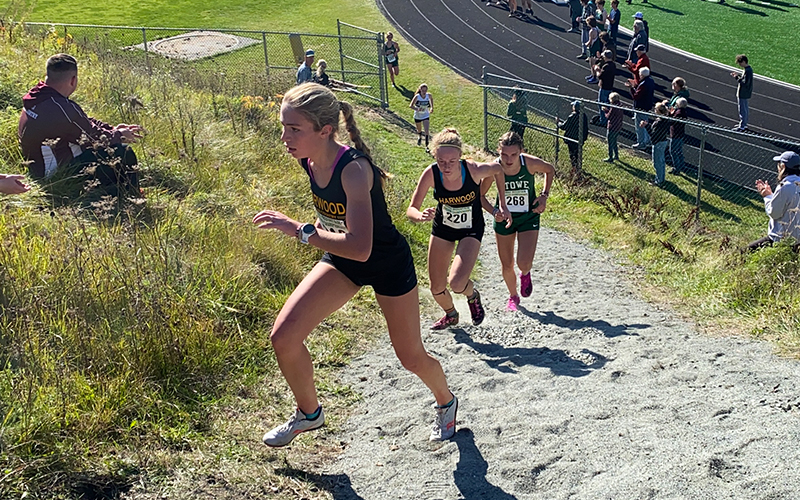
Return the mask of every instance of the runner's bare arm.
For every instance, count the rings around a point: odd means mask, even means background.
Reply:
[[[528,170],[530,174],[541,173],[545,176],[544,186],[538,197],[535,199],[533,211],[537,213],[543,213],[546,209],[546,205],[555,173],[555,169],[553,165],[537,157],[525,154],[525,157]]]
[[[342,172],[342,186],[347,197],[346,220],[347,232],[337,233],[322,229],[317,220],[317,232],[308,239],[309,244],[338,256],[358,261],[365,261],[370,257],[372,246],[372,209],[370,191],[373,181],[372,168],[366,160],[358,159],[347,164]],[[277,211],[265,210],[260,212],[252,219],[259,229],[276,229],[289,236],[296,237],[303,224]]]
[[[433,174],[432,167],[428,166],[423,173],[420,178],[414,192],[409,206],[407,210],[407,217],[413,222],[424,222],[433,220],[435,213],[435,208],[428,208],[421,210],[422,203],[429,190],[433,187]]]

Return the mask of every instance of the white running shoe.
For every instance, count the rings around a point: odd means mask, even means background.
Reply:
[[[446,408],[439,408],[434,405],[436,412],[436,417],[433,424],[429,441],[443,441],[452,438],[456,431],[456,417],[458,406],[458,401],[454,395],[452,405]]]
[[[274,447],[280,447],[288,445],[295,437],[301,433],[317,429],[323,426],[325,421],[324,412],[320,406],[320,414],[316,419],[312,420],[307,419],[304,413],[298,408],[293,416],[283,424],[274,428],[265,434],[262,439],[267,446]]]

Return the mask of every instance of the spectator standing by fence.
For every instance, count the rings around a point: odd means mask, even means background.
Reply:
[[[619,159],[618,138],[620,132],[622,131],[624,114],[623,110],[619,108],[603,107],[606,119],[607,133],[608,157],[602,161],[608,162],[612,162]],[[621,98],[618,93],[612,92],[609,96],[610,105],[620,106],[621,102]]]
[[[638,142],[631,147],[645,149],[650,145],[651,140],[646,128],[641,125],[648,118],[641,112],[646,112],[651,110],[653,106],[655,83],[651,77],[649,68],[644,67],[639,70],[639,82],[635,87],[631,86],[630,82],[626,82],[626,86],[630,86],[634,107],[634,123]]]
[[[581,0],[582,10],[581,16],[578,19],[581,29],[581,54],[576,58],[581,59],[588,57],[589,49],[588,41],[589,43],[589,37],[590,27],[586,21],[590,18],[594,18],[595,12],[594,4],[588,0]]]
[[[601,126],[606,124],[606,118],[604,113],[602,103],[609,103],[609,97],[614,89],[614,83],[616,72],[616,66],[613,60],[613,53],[609,50],[605,50],[602,55],[603,62],[596,68],[596,72],[598,80],[599,90],[598,94],[599,110],[600,110],[598,122]]]
[[[594,69],[596,64],[597,58],[602,49],[602,43],[599,38],[600,32],[599,28],[597,26],[597,21],[594,17],[586,19],[586,23],[589,27],[589,39],[587,42],[587,46],[589,55],[588,60],[590,72],[585,78],[589,84],[594,84],[598,82]]]
[[[648,122],[644,121],[640,122],[641,127],[646,128],[650,135],[652,147],[652,156],[655,172],[655,177],[652,183],[657,186],[662,186],[665,179],[665,169],[666,165],[665,160],[666,149],[668,145],[668,141],[670,129],[670,122],[665,118],[668,112],[665,103],[658,103],[655,107],[655,111],[658,117]]]
[[[616,49],[619,25],[621,14],[619,7],[619,0],[612,0],[608,18],[609,27],[608,31],[610,39],[610,43],[613,53],[615,62],[616,61],[617,47]]]
[[[642,12],[636,12],[633,17],[636,20],[641,21],[644,30],[645,38],[644,43],[648,52],[649,52],[649,35],[650,35],[648,22],[644,18]]]
[[[644,44],[640,44],[635,49],[636,59],[624,61],[626,66],[634,77],[628,80],[634,88],[639,82],[639,70],[643,67],[650,68],[650,61],[648,56],[647,56]]]
[[[636,20],[634,23],[634,33],[629,46],[626,60],[632,63],[636,63],[638,59],[637,49],[640,45],[645,47],[645,53],[647,50],[647,36],[644,30],[644,23],[640,20]]]
[[[797,250],[800,246],[800,155],[792,151],[787,151],[772,159],[777,162],[778,184],[774,193],[768,183],[762,180],[756,181],[756,188],[759,194],[764,200],[765,210],[769,218],[768,235],[749,244],[747,249],[756,250],[787,238],[793,238]]]
[[[731,75],[738,81],[737,94],[739,116],[740,122],[733,130],[744,131],[748,129],[749,111],[749,100],[752,96],[753,86],[753,72],[752,68],[749,64],[747,56],[742,54],[736,56],[736,63],[743,68],[742,73],[731,72]]]
[[[573,172],[579,174],[581,170],[580,153],[579,143],[582,145],[588,137],[589,130],[588,125],[588,119],[586,115],[581,109],[581,102],[576,100],[572,104],[572,112],[564,122],[559,123],[559,128],[564,130],[564,137],[571,140],[565,141],[567,145]]]
[[[580,24],[578,18],[582,16],[582,4],[580,0],[568,0],[570,14],[570,18],[571,28],[566,32],[577,32],[580,28]]]
[[[684,79],[680,77],[673,78],[672,84],[673,94],[669,101],[668,106],[671,109],[675,107],[677,100],[681,97],[688,100],[690,93],[687,87]]]
[[[527,111],[527,104],[522,90],[515,90],[510,101],[509,101],[506,114],[512,121],[520,123],[511,123],[510,131],[518,134],[520,138],[524,138],[524,133],[526,128],[524,124],[528,124]]]
[[[305,53],[305,58],[303,63],[299,67],[296,74],[296,84],[299,85],[304,83],[313,81],[313,73],[312,69],[314,61],[315,54],[314,50],[308,49]]]
[[[675,101],[675,106],[668,109],[669,115],[677,120],[671,122],[670,127],[669,149],[672,165],[671,174],[676,174],[684,169],[684,161],[683,148],[685,137],[685,121],[687,117],[686,109],[688,105],[688,101],[685,98],[681,97]]]

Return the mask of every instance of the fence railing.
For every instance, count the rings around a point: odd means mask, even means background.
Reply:
[[[510,83],[505,79],[487,73],[484,77],[484,147],[495,151],[497,138],[510,129],[523,130],[526,150],[555,164],[562,171],[577,170],[597,178],[610,189],[635,186],[644,192],[656,174],[652,147],[642,150],[631,148],[638,140],[634,127],[634,111],[630,107],[603,105],[623,109],[625,126],[618,136],[620,160],[611,162],[603,161],[610,157],[605,128],[597,123],[600,111],[597,101],[561,95],[555,92],[535,88],[534,84]],[[670,140],[656,145],[664,154],[664,181],[658,189],[674,195],[673,201],[683,203],[697,217],[704,213],[710,221],[721,224],[742,223],[743,232],[762,233],[766,224],[762,199],[755,190],[755,180],[762,179],[775,186],[777,175],[776,163],[771,159],[785,150],[800,151],[800,143],[784,139],[734,131],[691,120],[680,120],[686,129],[682,141]],[[578,113],[589,117],[589,139],[585,142],[566,138],[560,126],[572,112],[574,102],[580,103]],[[515,91],[520,93],[522,102],[527,109],[527,122],[515,121],[508,116],[508,102]],[[654,121],[659,115],[636,111],[639,120]],[[566,155],[558,149],[561,142],[572,146],[573,155]],[[584,136],[583,119],[577,119],[578,137]],[[679,121],[667,118],[672,124]]]
[[[304,33],[257,30],[143,27],[48,23],[23,23],[19,25],[29,32],[53,39],[67,52],[71,44],[78,44],[100,54],[113,52],[129,63],[149,72],[156,68],[168,69],[193,70],[206,75],[215,74],[228,91],[238,91],[237,84],[263,79],[269,82],[283,82],[291,84],[306,49],[314,49],[316,62],[326,60],[328,76],[342,83],[336,90],[356,94],[388,108],[388,94],[386,90],[381,49],[383,34],[337,21],[337,34]]]

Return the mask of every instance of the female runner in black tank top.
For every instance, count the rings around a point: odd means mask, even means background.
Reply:
[[[338,101],[330,90],[317,84],[309,83],[292,88],[285,94],[281,109],[282,139],[291,155],[299,160],[309,174],[317,217],[316,224],[302,224],[279,212],[267,210],[258,213],[253,220],[261,229],[275,229],[325,251],[325,256],[302,281],[287,300],[276,319],[271,334],[272,345],[281,371],[294,395],[297,405],[295,413],[289,420],[266,433],[263,440],[268,446],[286,446],[299,433],[316,429],[323,425],[324,418],[314,385],[312,360],[304,341],[314,328],[356,294],[363,284],[373,286],[378,304],[384,313],[393,347],[403,366],[409,367],[433,392],[437,405],[431,440],[446,440],[454,435],[457,401],[450,391],[440,364],[424,350],[420,333],[418,291],[413,263],[407,243],[394,227],[387,211],[382,189],[382,172],[371,163],[368,147],[362,141],[349,104]],[[341,111],[356,150],[348,149],[335,140]]]
[[[385,58],[387,69],[389,72],[392,84],[396,88],[395,76],[399,76],[399,69],[398,54],[400,49],[398,43],[394,40],[394,36],[392,32],[387,32],[386,37],[386,41],[383,47],[383,54]]]
[[[469,160],[461,160],[461,139],[456,129],[445,129],[434,137],[432,145],[436,162],[425,169],[418,183],[406,215],[414,222],[434,221],[428,252],[428,269],[431,289],[435,300],[445,310],[445,316],[432,325],[433,330],[439,330],[458,324],[458,315],[451,295],[447,288],[448,283],[453,291],[467,297],[473,324],[478,325],[483,321],[484,313],[479,294],[469,277],[477,259],[484,227],[480,201],[480,180],[493,177],[499,181],[498,188],[503,194],[503,183],[502,170],[499,164],[478,164]],[[428,192],[432,187],[438,202],[437,208],[420,209]],[[501,195],[503,215],[507,216],[505,197]],[[450,262],[454,249],[456,254],[451,267]]]

